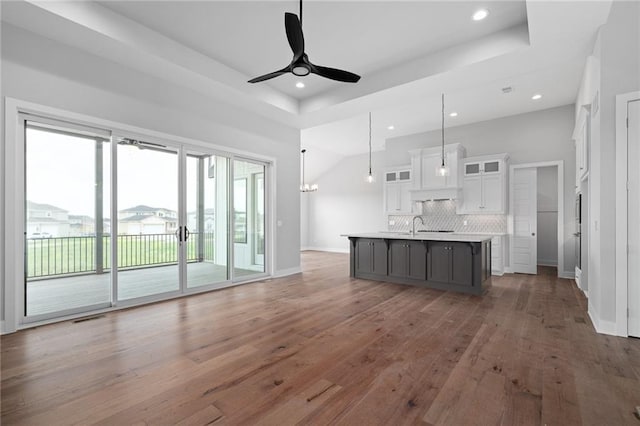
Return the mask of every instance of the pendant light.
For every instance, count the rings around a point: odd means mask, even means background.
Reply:
[[[306,149],[302,149],[301,151],[302,155],[302,182],[300,186],[300,191],[303,192],[314,192],[318,190],[318,185],[316,184],[308,185],[310,184],[305,183],[305,157]]]
[[[444,96],[444,92],[442,95],[442,130],[441,128],[442,142],[441,165],[436,168],[436,176],[442,177],[449,176],[449,168],[445,164],[445,147],[444,149],[445,141],[445,130],[444,123],[445,117]]]
[[[368,174],[365,179],[367,183],[374,183],[375,181],[375,177],[372,173],[372,137],[371,112],[369,112],[369,152],[368,150],[369,156],[369,161]]]

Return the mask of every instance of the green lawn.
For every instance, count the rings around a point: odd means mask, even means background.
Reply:
[[[32,239],[27,240],[26,254],[27,260],[27,278],[75,273],[92,272],[96,271],[96,237],[75,237]],[[118,268],[130,268],[149,265],[168,264],[177,262],[178,243],[173,234],[156,234],[152,235],[118,235]],[[187,260],[192,261],[197,260],[198,234],[192,234],[187,243]],[[213,259],[215,241],[212,233],[205,233],[204,238],[204,259]],[[104,237],[103,242],[103,269],[107,270],[110,266],[110,237]]]

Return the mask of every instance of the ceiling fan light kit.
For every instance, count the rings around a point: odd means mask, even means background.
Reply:
[[[285,13],[285,28],[288,41],[293,53],[293,59],[289,65],[280,70],[263,75],[252,79],[247,82],[254,83],[265,81],[287,73],[291,73],[302,78],[312,73],[322,77],[342,82],[355,83],[359,81],[360,76],[348,71],[316,65],[310,62],[305,51],[304,36],[302,30],[302,0],[300,0],[300,17],[288,12]]]

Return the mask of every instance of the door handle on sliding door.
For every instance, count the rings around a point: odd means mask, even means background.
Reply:
[[[179,226],[174,234],[180,243],[181,241],[182,243],[182,228],[180,225],[180,228]]]
[[[186,242],[188,240],[190,233],[187,227],[185,225],[184,228],[184,241]]]

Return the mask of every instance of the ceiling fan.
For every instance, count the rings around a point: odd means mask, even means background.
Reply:
[[[360,76],[350,72],[338,69],[316,65],[310,62],[307,55],[304,50],[304,38],[302,30],[302,0],[300,0],[300,18],[292,13],[285,13],[285,26],[287,38],[290,46],[293,52],[293,58],[290,64],[280,70],[251,79],[248,83],[256,83],[271,79],[290,72],[297,76],[305,76],[311,73],[330,79],[343,82],[354,83],[358,82]]]

